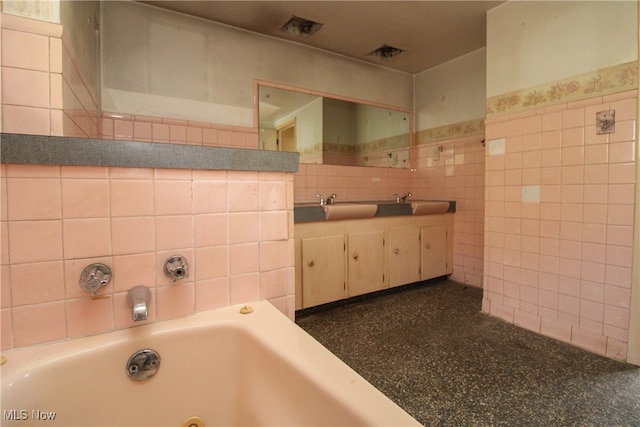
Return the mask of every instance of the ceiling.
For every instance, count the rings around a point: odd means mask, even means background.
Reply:
[[[148,4],[241,28],[266,35],[303,44],[411,74],[420,72],[485,46],[486,38],[486,11],[504,2],[500,1],[397,1],[213,1],[163,0],[159,1],[142,1]],[[309,38],[296,37],[279,30],[293,15],[323,24],[322,28]],[[405,51],[390,59],[378,59],[368,54],[383,45],[389,45]]]

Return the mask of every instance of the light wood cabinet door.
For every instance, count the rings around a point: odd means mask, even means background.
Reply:
[[[420,268],[421,259],[420,254],[420,227],[407,227],[389,230],[389,247],[390,287],[421,281]]]
[[[373,232],[350,234],[348,236],[348,270],[347,293],[348,297],[355,296],[383,289],[384,285],[384,233],[382,230]]]
[[[447,244],[447,224],[437,224],[439,225],[426,226],[421,228],[422,260],[422,280],[425,280],[446,275],[451,273],[448,263],[447,255],[448,251]]]
[[[301,243],[302,259],[302,302],[303,308],[310,307],[342,299],[346,297],[345,254],[345,238],[343,234],[303,239]]]

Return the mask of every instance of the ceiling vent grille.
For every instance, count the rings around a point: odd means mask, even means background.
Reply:
[[[323,27],[323,24],[302,18],[298,17],[294,15],[287,23],[280,28],[280,30],[288,34],[304,38],[308,38],[316,32]]]
[[[377,49],[369,53],[368,55],[384,60],[389,60],[389,59],[398,55],[404,51],[404,50],[391,46],[385,44]]]

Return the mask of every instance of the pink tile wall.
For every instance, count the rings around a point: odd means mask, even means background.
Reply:
[[[471,136],[458,139],[418,145],[414,150],[412,163],[416,168],[412,190],[413,198],[451,200],[456,200],[456,213],[454,217],[454,262],[451,279],[477,287],[483,287],[484,220],[484,155],[483,136]],[[434,160],[434,150],[439,147],[443,149],[439,154],[439,160]]]
[[[413,175],[409,169],[378,168],[366,168],[354,166],[320,165],[316,164],[300,164],[299,172],[295,174],[295,202],[314,202],[318,200],[314,195],[319,194],[326,196],[336,192],[338,201],[373,200],[394,200],[394,193],[405,193],[411,190]]]
[[[222,125],[212,123],[145,116],[123,114],[103,111],[99,125],[101,137],[107,139],[180,144],[255,149],[259,149],[259,139],[257,130],[245,127]]]
[[[61,135],[63,123],[62,100],[63,94],[61,52],[62,26],[9,15],[1,14],[1,41],[2,109],[2,131],[9,133],[35,133],[43,135]]]
[[[151,322],[258,299],[267,299],[292,319],[294,307],[293,220],[293,175],[284,173],[19,165],[0,165],[0,328],[2,350],[101,333],[133,326],[125,299],[127,290],[140,283],[152,288]],[[6,15],[2,15],[2,128],[3,132],[93,137],[249,148],[258,148],[256,131],[161,118],[108,114],[102,119],[97,119],[94,97],[73,60],[73,52],[60,40],[61,26]],[[98,261],[113,267],[113,281],[101,291],[102,298],[92,299],[77,285],[83,267]],[[161,268],[167,257],[178,253],[186,257],[191,266],[189,279],[173,285]]]
[[[125,300],[127,290],[136,285],[151,286],[153,297],[149,321],[161,320],[219,307],[266,298],[292,318],[294,309],[293,254],[291,216],[293,179],[291,174],[281,173],[136,169],[18,165],[2,165],[2,344],[5,349],[105,332],[134,325]],[[92,299],[77,285],[82,269],[93,262],[101,262],[113,267],[114,279],[100,294],[106,298]],[[191,267],[189,278],[174,285],[163,273],[163,262],[173,254],[185,255]]]
[[[504,137],[506,143],[505,154],[486,156],[484,311],[527,328],[620,360],[626,358],[631,283],[636,141],[635,131],[637,91],[631,91],[488,120],[486,130],[487,143]],[[596,135],[595,113],[610,109],[616,111],[616,130],[613,134]],[[522,201],[522,186],[540,187],[540,201]]]

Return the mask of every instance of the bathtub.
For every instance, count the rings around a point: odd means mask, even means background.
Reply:
[[[370,425],[419,425],[415,420],[266,301],[248,304],[254,310],[246,315],[236,306],[95,336],[4,352],[5,362],[0,368],[2,378],[1,397],[2,417],[0,425],[85,426],[238,426],[334,425],[347,426]],[[131,355],[141,349],[155,349],[161,358],[156,374],[143,381],[132,380],[127,373],[127,363]]]

